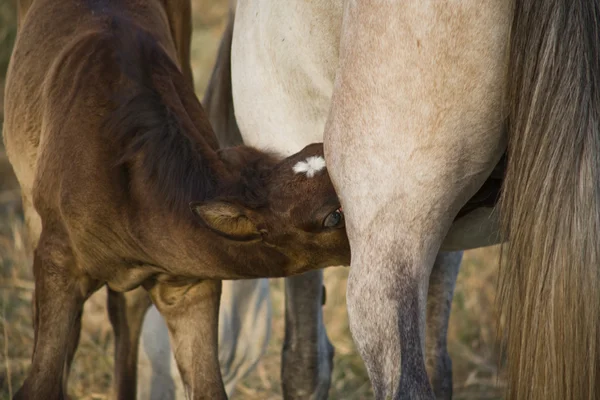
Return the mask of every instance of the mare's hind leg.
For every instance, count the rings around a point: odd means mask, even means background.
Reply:
[[[74,259],[70,249],[55,236],[47,240],[41,239],[34,256],[35,295],[34,300],[34,330],[35,340],[32,363],[27,377],[14,399],[33,400],[41,399],[48,400],[60,400],[66,397],[63,386],[63,377],[67,358],[72,356],[74,346],[72,342],[78,327],[78,321],[85,300],[93,289],[94,282],[77,272]]]
[[[115,336],[115,343],[114,347],[115,363],[112,392],[113,399],[123,400],[136,398],[138,352],[141,333],[144,317],[151,304],[150,298],[142,286],[126,293],[120,293],[108,289],[108,297],[107,301],[109,317]]]
[[[326,399],[329,391],[333,361],[334,349],[327,336],[323,320],[322,306],[323,302],[323,271],[312,271],[301,275],[285,278],[285,336],[282,355],[282,386],[285,399]]]
[[[462,252],[440,252],[436,259],[430,276],[427,303],[426,330],[426,342],[425,347],[426,367],[428,375],[437,399],[452,399],[452,364],[447,349],[447,331],[454,289],[462,258]]]

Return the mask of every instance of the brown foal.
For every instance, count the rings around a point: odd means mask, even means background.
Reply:
[[[19,31],[7,77],[6,96],[5,147],[22,189],[25,216],[35,244],[34,269],[35,278],[34,315],[35,343],[30,373],[15,398],[24,399],[64,399],[69,366],[78,342],[83,302],[105,283],[115,292],[124,292],[140,286],[146,290],[167,321],[180,372],[190,398],[225,398],[217,357],[217,322],[221,279],[288,276],[316,268],[349,263],[349,249],[339,203],[324,167],[321,145],[312,145],[285,159],[244,146],[222,150],[193,91],[188,66],[181,67],[165,1],[105,1],[37,0],[27,11],[20,14]]]

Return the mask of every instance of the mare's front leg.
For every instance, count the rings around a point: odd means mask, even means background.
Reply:
[[[323,320],[322,306],[323,302],[323,272],[319,270],[296,276],[285,278],[285,336],[283,345],[281,374],[283,394],[285,399],[308,399],[315,400],[327,398],[330,384],[333,361],[334,349],[327,336]]]
[[[70,365],[76,349],[79,335],[83,305],[96,286],[95,282],[78,271],[71,249],[60,237],[43,233],[35,252],[33,269],[35,280],[34,311],[34,346],[32,362],[27,378],[14,398],[21,400],[35,400],[39,399],[60,400],[67,398],[66,385]]]
[[[222,379],[218,357],[218,318],[221,289],[221,281],[206,280],[192,283],[184,283],[166,280],[158,280],[144,286],[149,292],[153,302],[166,321],[174,354],[188,400],[208,399],[215,400],[227,398]]]
[[[114,350],[115,363],[112,390],[112,398],[121,400],[136,399],[137,383],[138,349],[144,317],[151,304],[150,297],[144,288],[140,287],[125,293],[116,292],[107,287],[108,292],[107,305],[110,320],[115,337]]]
[[[426,333],[425,352],[427,372],[435,395],[438,400],[448,400],[452,398],[452,363],[447,350],[447,334],[453,294],[462,258],[462,252],[440,252],[435,260],[430,277],[427,301]]]

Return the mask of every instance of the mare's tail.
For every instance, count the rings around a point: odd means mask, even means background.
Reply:
[[[508,239],[506,261],[500,275],[500,301],[502,314],[505,318],[509,382],[507,399],[530,400],[576,400],[600,398],[600,257],[600,0],[535,0],[516,2],[511,35],[509,74],[509,158],[502,199],[503,228]]]

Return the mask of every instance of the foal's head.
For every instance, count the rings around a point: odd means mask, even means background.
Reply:
[[[245,146],[222,150],[218,154],[237,178],[225,194],[214,201],[191,203],[192,210],[209,229],[227,239],[236,242],[235,246],[244,245],[250,250],[270,254],[275,250],[289,262],[285,273],[294,273],[334,265],[348,265],[350,253],[343,214],[338,199],[326,170],[322,144],[311,144],[298,153],[280,161],[267,154]]]
[[[322,144],[308,146],[300,152],[283,160],[246,146],[242,146],[216,151],[217,141],[205,113],[193,92],[175,64],[150,35],[138,30],[133,32],[122,29],[118,18],[113,21],[114,35],[109,38],[120,44],[114,57],[122,73],[115,98],[115,109],[109,116],[103,130],[111,133],[120,164],[126,164],[132,184],[128,185],[139,190],[138,197],[157,204],[159,209],[174,211],[178,218],[193,218],[199,221],[201,229],[211,231],[213,236],[200,245],[207,251],[226,258],[228,263],[242,275],[282,276],[333,265],[348,264],[350,251],[339,202],[325,168]],[[195,215],[189,213],[188,204]]]

